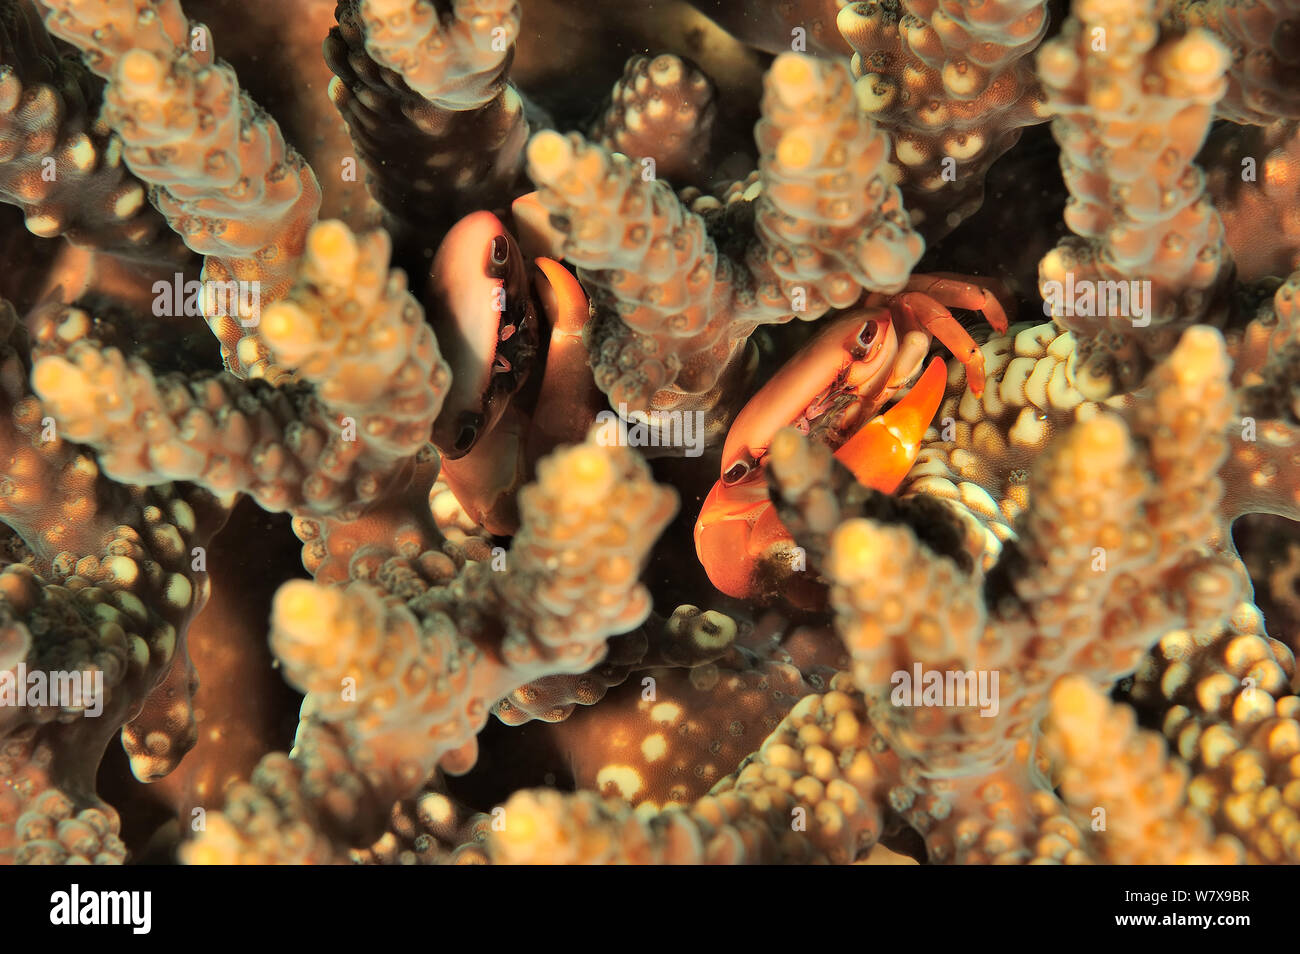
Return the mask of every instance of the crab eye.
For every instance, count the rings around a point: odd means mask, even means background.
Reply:
[[[874,343],[878,336],[879,332],[879,323],[874,320],[869,320],[864,323],[857,336],[858,343],[865,347],[869,347]]]
[[[483,420],[482,415],[471,412],[466,412],[461,414],[459,422],[459,429],[455,439],[454,448],[457,453],[467,452],[477,440]]]
[[[492,264],[500,266],[507,263],[509,255],[509,247],[507,239],[504,235],[498,235],[493,238],[490,250],[490,260]]]
[[[723,474],[723,482],[726,484],[734,484],[745,478],[751,470],[751,465],[746,462],[742,461],[736,463]]]

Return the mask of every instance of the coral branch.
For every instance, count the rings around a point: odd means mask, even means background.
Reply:
[[[505,84],[504,73],[520,24],[520,8],[516,0],[453,0],[451,17],[444,21],[433,4],[420,0],[360,0],[362,14],[368,24],[366,50],[381,65],[401,75],[414,92],[442,109],[460,111],[481,108],[498,96]]]
[[[592,142],[612,152],[620,152],[636,161],[653,159],[655,174],[680,185],[698,184],[705,175],[710,139],[716,115],[716,106],[713,86],[706,76],[682,59],[668,54],[654,57],[634,56],[626,63],[623,76],[615,85],[610,106],[590,132]]]
[[[68,61],[57,61],[52,44],[35,23],[28,22],[26,6],[19,4],[4,8],[0,32],[0,128],[0,197],[22,208],[28,229],[40,237],[66,236],[72,243],[151,261],[183,262],[187,253],[159,215],[146,201],[145,187],[123,165],[122,142],[89,114],[88,95]]]
[[[266,312],[267,339],[317,387],[313,393],[298,385],[275,388],[261,381],[244,382],[229,372],[192,379],[177,373],[157,376],[140,360],[85,340],[91,318],[80,309],[49,309],[38,322],[33,385],[70,438],[97,448],[107,473],[119,480],[143,483],[198,479],[217,493],[250,492],[268,509],[324,514],[374,502],[398,466],[424,447],[450,380],[419,306],[406,290],[400,273],[387,271],[388,242],[381,232],[357,239],[339,222],[326,222],[313,228],[296,285]]]
[[[720,254],[701,217],[683,208],[664,183],[637,174],[630,161],[573,137],[546,132],[533,137],[528,150],[529,174],[540,187],[539,198],[561,235],[559,253],[577,266],[598,310],[586,333],[597,385],[617,404],[636,410],[671,408],[712,388],[758,324],[818,318],[830,308],[850,305],[865,289],[895,291],[905,282],[924,245],[904,219],[898,194],[883,178],[888,142],[857,110],[844,69],[788,53],[778,59],[768,77],[764,103],[765,117],[754,134],[762,155],[762,193],[754,208],[759,238],[748,247],[745,266]]]
[[[267,756],[248,783],[231,791],[226,809],[183,854],[189,862],[303,862],[339,860],[332,845],[364,845],[375,838],[392,802],[414,795],[437,765],[457,773],[469,770],[476,757],[475,737],[494,702],[518,686],[546,674],[583,671],[604,656],[606,637],[638,626],[649,612],[648,592],[636,581],[650,546],[675,509],[674,494],[652,484],[646,468],[625,449],[602,449],[593,441],[549,456],[539,466],[538,481],[521,492],[522,528],[510,552],[511,567],[501,574],[480,563],[430,579],[426,590],[406,602],[358,582],[341,589],[303,582],[286,584],[277,595],[272,615],[272,645],[291,682],[308,693],[294,754]],[[332,781],[323,789],[315,777],[327,771]]]
[[[430,244],[429,230],[449,227],[461,216],[477,209],[503,207],[514,197],[513,188],[521,175],[527,130],[521,98],[505,80],[520,27],[520,6],[512,0],[457,0],[450,17],[443,18],[427,0],[340,0],[336,12],[338,23],[325,42],[325,57],[335,75],[328,92],[347,123],[352,139],[369,172],[369,184],[400,241]]]
[[[761,251],[751,248],[750,265],[761,283],[768,267],[780,277],[781,299],[799,313],[797,290],[803,288],[808,318],[852,304],[864,289],[891,294],[902,289],[925,245],[908,223],[898,190],[891,185],[886,169],[890,139],[856,106],[848,74],[841,68],[794,55],[784,55],[775,62],[764,85],[763,116],[755,130],[763,192],[754,209]],[[759,301],[771,300],[771,293],[760,284]]]
[[[1041,0],[990,0],[977,4],[940,3],[935,0],[876,0],[848,4],[838,14],[838,27],[855,52],[851,63],[863,109],[894,139],[893,165],[914,221],[932,240],[951,230],[978,208],[983,199],[983,179],[990,165],[1017,142],[1023,127],[1044,121],[1046,114],[1030,56],[1047,31],[1047,4]]]
[[[1076,4],[1075,15],[1039,56],[1039,68],[1054,117],[1051,129],[1061,148],[1062,170],[1072,198],[1066,209],[1066,223],[1082,240],[1067,241],[1045,256],[1040,265],[1040,290],[1058,324],[1078,335],[1086,371],[1080,383],[1088,397],[1134,388],[1156,355],[1166,353],[1185,327],[1205,317],[1221,291],[1229,266],[1220,218],[1205,195],[1204,175],[1192,162],[1209,129],[1214,103],[1222,96],[1228,51],[1203,30],[1158,43],[1153,0],[1135,10],[1127,3],[1091,0]]]
[[[284,140],[277,125],[243,93],[231,67],[211,60],[204,26],[191,27],[205,39],[192,50],[178,3],[167,0],[161,9],[142,0],[83,3],[76,0],[48,0],[47,24],[54,33],[83,48],[88,66],[110,81],[105,93],[104,119],[122,138],[126,165],[153,188],[152,199],[189,247],[205,256],[203,281],[233,289],[235,283],[258,283],[260,302],[282,297],[292,282],[297,261],[320,204],[320,191],[312,170]],[[250,308],[209,308],[204,308],[228,368],[237,375],[277,380],[285,372],[273,365],[256,329],[260,315]]]
[[[1051,692],[1051,707],[1044,747],[1067,765],[1060,782],[1065,801],[1080,817],[1080,824],[1093,820],[1105,861],[1114,864],[1240,864],[1242,848],[1230,835],[1214,836],[1208,817],[1186,804],[1187,768],[1170,759],[1158,734],[1137,730],[1132,709],[1111,703],[1083,677],[1071,676],[1058,682]]]
[[[1190,802],[1211,817],[1220,831],[1236,835],[1245,845],[1252,863],[1296,863],[1300,858],[1300,802],[1297,798],[1297,756],[1300,752],[1300,700],[1290,689],[1295,673],[1295,658],[1284,645],[1264,634],[1259,611],[1249,603],[1239,605],[1226,627],[1200,634],[1176,630],[1163,638],[1137,675],[1133,693],[1138,704],[1152,709],[1169,741],[1194,770],[1188,789]]]
[[[1233,61],[1228,73],[1228,89],[1216,108],[1217,114],[1238,123],[1265,125],[1279,118],[1300,119],[1300,96],[1295,92],[1300,84],[1300,62],[1297,57],[1295,39],[1300,26],[1300,5],[1293,0],[1256,0],[1247,4],[1230,0],[1173,0],[1162,10],[1162,23],[1180,31],[1200,28],[1214,32],[1232,52]]]

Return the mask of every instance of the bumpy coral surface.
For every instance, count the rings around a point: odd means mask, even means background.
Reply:
[[[678,0],[612,12],[565,0],[346,0],[244,4],[210,0],[0,0],[0,334],[0,862],[247,864],[867,863],[1258,864],[1300,863],[1300,254],[1297,5],[1223,0]]]

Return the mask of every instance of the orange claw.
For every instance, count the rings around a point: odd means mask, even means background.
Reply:
[[[754,469],[746,479],[731,485],[719,480],[706,498],[694,531],[697,554],[715,588],[731,597],[746,598],[755,596],[755,574],[763,558],[775,544],[794,542],[772,507],[761,470]],[[861,483],[886,493],[894,492],[911,467],[919,450],[920,442],[945,393],[947,373],[943,360],[935,357],[909,392],[894,406],[862,427],[835,453]]]
[[[736,598],[752,597],[756,570],[765,552],[773,544],[792,539],[778,519],[768,496],[766,481],[759,472],[748,480],[730,486],[718,481],[707,496],[702,509],[702,518],[696,522],[694,536],[697,554],[711,582],[719,591]]]
[[[725,480],[736,466],[757,463],[762,457],[773,434],[796,420],[839,373],[851,370],[851,387],[866,400],[883,403],[882,391],[891,373],[900,347],[893,325],[884,309],[854,309],[833,319],[802,349],[797,357],[780,368],[738,414],[728,433],[724,444],[721,471]],[[862,351],[859,357],[853,357],[856,346]],[[869,346],[860,340],[865,333]]]
[[[522,411],[512,405],[507,407],[494,427],[483,436],[468,453],[456,459],[443,458],[441,474],[449,488],[472,519],[490,533],[508,536],[517,532],[519,524],[516,493],[527,478],[527,462],[525,458],[524,442],[529,420]]]
[[[507,407],[495,425],[483,434],[469,452],[458,459],[444,456],[442,473],[450,489],[473,519],[491,533],[509,536],[518,530],[517,491],[533,471],[536,461],[560,444],[581,443],[604,399],[593,379],[581,333],[589,315],[587,298],[576,278],[561,264],[549,258],[537,258],[533,282],[536,299],[546,314],[551,327],[550,342],[535,410],[530,418],[513,405]]]
[[[582,335],[589,318],[588,300],[578,281],[564,266],[550,258],[535,258],[534,289],[551,328],[544,373],[528,440],[528,458],[532,463],[561,444],[580,443],[595,419],[596,411],[605,404],[605,399],[595,383]]]
[[[849,468],[860,483],[885,493],[893,493],[911,468],[919,451],[920,441],[939,407],[945,391],[947,374],[943,360],[935,357],[907,395],[887,411],[869,421],[835,452],[835,457]]]

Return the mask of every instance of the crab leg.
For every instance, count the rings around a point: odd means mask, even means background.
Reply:
[[[905,324],[920,328],[939,340],[965,367],[970,388],[977,397],[982,396],[985,383],[984,358],[977,343],[945,307],[927,293],[917,292],[905,292],[896,297],[896,307],[903,318]]]
[[[895,405],[863,426],[835,452],[835,457],[849,468],[860,483],[886,493],[893,493],[911,468],[919,451],[919,444],[941,402],[946,386],[946,367],[942,359],[935,357],[911,390]]]
[[[981,312],[988,323],[1000,334],[1005,334],[1009,326],[1005,309],[1000,298],[989,288],[966,281],[958,277],[949,277],[944,273],[936,273],[925,287],[908,287],[907,291],[919,291],[929,295],[946,306]]]

